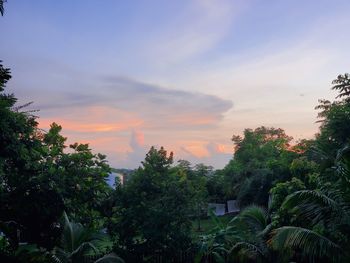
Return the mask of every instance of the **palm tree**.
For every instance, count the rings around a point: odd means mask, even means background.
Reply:
[[[55,247],[52,254],[52,258],[54,262],[59,263],[78,263],[82,262],[86,263],[90,262],[99,263],[123,263],[124,261],[119,257],[114,254],[110,254],[104,255],[110,244],[108,237],[105,233],[95,233],[89,229],[84,228],[80,223],[76,223],[69,221],[68,216],[64,212],[64,229],[61,238],[61,243],[59,247]]]
[[[212,216],[215,226],[209,234],[202,237],[199,253],[197,256],[197,262],[207,262],[211,256],[218,262],[243,262],[247,261],[262,262],[269,262],[269,255],[266,243],[267,235],[270,229],[269,221],[270,221],[268,213],[264,208],[253,205],[241,210],[241,213],[226,224],[222,223],[216,216]]]
[[[302,253],[301,257],[307,258],[308,262],[325,258],[330,262],[350,262],[350,256],[349,252],[350,244],[350,160],[349,155],[350,149],[348,145],[339,150],[334,166],[338,179],[336,183],[327,185],[319,190],[306,190],[298,191],[288,196],[282,205],[282,208],[295,212],[296,217],[300,219],[304,222],[304,227],[298,226],[285,226],[275,229],[269,242],[275,249],[299,251]]]
[[[332,87],[333,90],[337,90],[339,93],[340,94],[336,97],[339,98],[343,98],[344,96],[347,101],[349,101],[350,97],[350,75],[347,73],[343,74],[345,75],[338,75],[337,79],[333,80],[332,84],[336,84]]]
[[[290,226],[283,226],[273,231],[273,238],[269,241],[275,249],[283,251],[284,250],[301,250],[302,254],[300,257],[309,262],[318,262],[318,260],[327,258],[327,262],[346,262],[341,260],[343,251],[341,247],[337,244],[328,238],[312,230],[306,228]]]
[[[240,261],[269,262],[269,253],[268,248],[266,244],[266,237],[270,230],[270,218],[268,213],[266,209],[255,205],[251,205],[242,210],[240,214],[231,221],[231,224],[237,229],[238,235],[234,236],[231,248],[229,249],[228,254],[234,259]]]
[[[230,242],[230,238],[236,234],[234,228],[228,224],[223,223],[214,213],[213,211],[210,211],[210,216],[214,226],[208,234],[201,236],[201,239],[199,243],[199,250],[196,256],[195,261],[196,263],[203,262],[211,262],[210,259],[213,258],[218,262],[224,262],[227,252],[226,245]]]
[[[5,0],[0,0],[0,13],[3,17],[4,11],[4,3],[7,1]]]

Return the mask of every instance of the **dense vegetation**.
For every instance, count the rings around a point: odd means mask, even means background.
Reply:
[[[87,144],[66,145],[66,138],[61,135],[62,127],[54,122],[48,132],[38,128],[36,112],[26,111],[28,104],[18,106],[16,96],[5,93],[6,84],[11,78],[10,70],[3,66],[0,60],[0,262],[213,262],[350,262],[350,76],[346,74],[338,76],[331,84],[338,95],[334,101],[320,100],[318,107],[320,128],[314,139],[295,141],[280,128],[261,127],[245,130],[242,136],[233,135],[232,139],[235,149],[233,157],[223,170],[217,170],[203,164],[193,165],[184,159],[174,164],[173,154],[163,149],[151,148],[139,168],[132,172],[128,171],[128,180],[111,188],[106,181],[112,171],[124,172],[123,169],[112,169],[108,164],[104,155],[93,153]],[[236,216],[229,215],[222,218],[211,215],[210,222],[206,217],[207,202],[224,202],[230,199],[237,199],[242,211]],[[3,1],[0,1],[0,13],[3,14]]]

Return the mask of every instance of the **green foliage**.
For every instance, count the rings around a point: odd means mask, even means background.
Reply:
[[[271,242],[275,249],[283,250],[284,249],[301,249],[306,257],[307,256],[310,261],[308,262],[314,262],[318,258],[327,258],[333,261],[337,261],[343,251],[338,245],[327,238],[321,235],[314,231],[305,228],[289,226],[285,226],[277,229],[273,231],[273,238]]]
[[[202,236],[199,245],[199,251],[197,257],[197,262],[199,262],[214,257],[215,262],[244,262],[248,261],[261,262],[268,262],[269,257],[267,247],[265,240],[269,230],[269,216],[266,210],[257,206],[248,206],[239,215],[227,223],[224,223],[212,213],[211,217],[215,225],[209,234]]]
[[[264,161],[272,157],[277,157],[281,154],[281,150],[287,149],[292,138],[285,134],[284,130],[281,129],[269,128],[263,126],[253,130],[247,128],[244,132],[244,138],[237,139],[237,136],[233,136],[232,140],[235,144],[235,158],[243,163],[248,164],[252,169],[259,168],[264,168],[263,161]]]
[[[235,150],[234,159],[227,165],[223,171],[225,175],[226,181],[230,183],[232,193],[227,196],[237,197],[242,207],[252,203],[263,205],[267,205],[270,187],[276,182],[289,179],[292,176],[289,168],[290,164],[298,155],[292,148],[290,144],[292,137],[288,136],[282,129],[268,128],[263,126],[253,130],[247,128],[244,132],[244,138],[234,135],[232,139],[235,144]]]
[[[54,123],[46,134],[38,129],[36,119],[29,111],[20,111],[29,104],[21,106],[15,106],[17,100],[14,95],[5,93],[6,84],[11,77],[10,70],[5,68],[0,63],[0,230],[7,244],[4,249],[0,249],[0,257],[19,258],[40,251],[33,251],[26,253],[17,253],[21,243],[28,243],[28,248],[37,246],[41,249],[51,249],[57,242],[61,231],[59,219],[65,209],[88,225],[101,226],[103,222],[100,211],[100,203],[104,200],[111,190],[104,181],[110,171],[104,155],[99,154],[93,154],[86,144],[76,144],[69,146],[73,152],[64,153],[66,139],[60,135],[61,127]]]
[[[272,262],[278,258],[277,262],[349,262],[350,226],[349,208],[350,198],[350,155],[349,138],[350,132],[349,125],[350,121],[349,74],[341,75],[333,82],[335,90],[339,91],[337,98],[343,100],[332,102],[323,100],[317,108],[322,110],[318,117],[322,117],[320,131],[315,140],[303,140],[294,146],[290,146],[288,136],[281,134],[281,130],[262,128],[254,130],[246,130],[243,138],[235,135],[233,139],[236,145],[236,152],[234,158],[224,169],[225,178],[226,182],[230,183],[240,202],[244,204],[267,198],[266,193],[271,193],[269,205],[272,221],[267,213],[256,207],[250,207],[242,211],[229,225],[230,233],[224,240],[214,243],[207,235],[207,243],[223,249],[226,260],[236,262],[256,262],[261,261]],[[207,251],[214,253],[212,248]]]
[[[269,169],[261,169],[256,171],[254,175],[244,180],[237,197],[237,199],[241,206],[245,206],[251,204],[266,205],[268,201],[269,197],[269,191],[272,185],[274,180],[274,176]]]
[[[270,195],[269,209],[271,213],[273,227],[280,226],[284,224],[290,224],[296,221],[293,215],[293,211],[290,209],[283,206],[282,205],[285,199],[288,195],[292,194],[297,191],[306,189],[305,184],[299,179],[294,177],[290,180],[282,183],[277,183],[270,191],[271,197]]]
[[[189,216],[191,205],[191,198],[190,188],[184,172],[176,168],[171,168],[173,157],[172,153],[168,156],[166,151],[162,148],[158,150],[152,146],[140,168],[131,177],[125,186],[118,189],[114,197],[114,205],[111,209],[114,211],[109,225],[109,229],[113,234],[117,236],[118,244],[116,250],[123,254],[124,247],[130,256],[145,258],[149,257],[152,262],[152,256],[160,252],[166,255],[175,255],[180,250],[184,250],[188,248],[190,243],[190,230],[191,224]],[[137,259],[125,258],[130,261]]]
[[[350,228],[349,205],[350,201],[349,188],[349,183],[345,181],[331,185],[326,183],[323,188],[319,190],[307,190],[297,191],[289,195],[282,204],[281,209],[291,211],[299,221],[298,226],[286,226],[278,228],[274,231],[273,236],[271,241],[275,248],[280,250],[285,249],[296,251],[302,251],[300,258],[306,257],[313,261],[322,258],[326,258],[332,262],[344,262],[348,261],[349,257],[347,250],[350,240],[349,234]],[[347,173],[347,167],[337,171]]]
[[[350,108],[349,77],[348,73],[340,76],[331,83],[336,84],[331,88],[339,92],[337,98],[342,99],[331,102],[327,100],[320,100],[320,104],[315,108],[322,111],[319,114],[321,125],[319,134],[316,139],[317,147],[321,148],[323,153],[319,159],[319,161],[324,161],[323,159],[331,158],[332,161],[336,156],[339,149],[344,147],[345,144],[349,143],[350,137]],[[333,164],[328,162],[328,166]]]
[[[299,179],[295,177],[294,177],[289,181],[287,181],[282,183],[278,183],[270,190],[271,196],[270,208],[273,212],[274,211],[278,210],[287,196],[297,191],[305,189],[305,186],[303,182]]]
[[[199,244],[199,248],[194,262],[208,262],[213,256],[216,262],[224,262],[228,251],[227,248],[227,244],[231,244],[230,238],[236,234],[235,229],[229,225],[229,222],[225,222],[220,218],[219,218],[210,210],[210,218],[212,222],[213,227],[207,234],[200,236]]]
[[[333,79],[332,84],[336,84],[332,87],[332,90],[335,90],[339,92],[338,96],[335,98],[345,99],[345,101],[349,102],[350,94],[350,75],[347,73],[343,74],[345,75],[338,75],[338,76],[334,81]]]
[[[225,179],[225,174],[221,171],[215,171],[215,173],[214,173],[208,177],[207,178],[206,183],[206,187],[208,194],[208,200],[211,202],[223,202],[226,200],[226,196],[228,196],[231,190]]]
[[[190,195],[188,200],[193,211],[194,211],[191,216],[196,218],[198,223],[197,230],[200,231],[201,229],[201,217],[206,214],[207,210],[207,206],[208,194],[207,183],[208,179],[212,172],[212,167],[201,164],[197,164],[193,169],[190,162],[183,160],[179,160],[178,165],[174,168],[181,177],[186,180],[189,194]]]
[[[64,227],[61,239],[60,246],[53,249],[52,256],[53,261],[57,263],[63,263],[67,262],[76,263],[82,262],[86,263],[90,262],[109,263],[107,262],[123,263],[124,261],[119,257],[113,254],[104,255],[107,251],[111,249],[112,244],[109,240],[109,237],[105,234],[101,232],[97,233],[90,229],[85,228],[79,223],[71,222],[66,214],[64,214]]]
[[[37,129],[37,123],[34,116],[18,110],[22,107],[14,107],[17,100],[12,94],[6,94],[4,91],[7,81],[11,78],[9,70],[0,65],[0,230],[5,234],[9,241],[12,251],[16,250],[19,242],[27,241],[36,243],[48,247],[52,246],[57,236],[57,229],[54,227],[63,210],[63,204],[62,199],[58,194],[56,190],[49,185],[45,184],[39,175],[41,171],[42,151],[41,135]],[[46,208],[43,212],[43,206]]]
[[[60,133],[62,129],[60,125],[53,123],[48,133],[44,134],[43,139],[44,163],[43,161],[42,173],[48,184],[50,184],[57,190],[64,200],[65,205],[65,209],[75,220],[96,228],[101,227],[103,223],[102,218],[101,209],[103,201],[108,197],[111,191],[110,187],[107,185],[106,180],[111,170],[106,160],[106,156],[92,153],[87,144],[80,144],[76,143],[69,146],[70,152],[67,153],[63,151],[67,147],[65,144],[66,139]]]

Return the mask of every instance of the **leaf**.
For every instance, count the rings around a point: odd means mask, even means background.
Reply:
[[[94,262],[95,263],[125,263],[124,260],[117,256],[116,254],[112,253],[110,254],[108,254],[99,259]]]
[[[338,256],[342,253],[341,247],[329,239],[311,230],[299,227],[288,226],[284,226],[273,231],[273,235],[269,242],[274,248],[279,249],[302,249],[303,253],[311,258],[333,257],[334,258]]]

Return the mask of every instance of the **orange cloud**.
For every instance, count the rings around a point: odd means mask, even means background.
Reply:
[[[114,108],[101,106],[94,106],[92,107],[88,107],[77,110],[73,110],[68,114],[62,116],[58,118],[54,117],[50,118],[39,118],[39,127],[44,128],[49,128],[51,123],[55,122],[61,125],[65,131],[66,130],[81,132],[100,132],[121,131],[136,128],[140,126],[145,122],[133,114],[128,112],[122,111]]]
[[[203,141],[185,141],[187,142],[179,143],[179,144],[184,146],[181,147],[190,153],[194,156],[198,158],[209,157],[210,155],[210,154],[206,146],[207,142]]]
[[[217,143],[215,146],[215,152],[220,153],[233,153],[233,149],[232,148],[234,147],[226,145]]]
[[[39,127],[44,128],[49,128],[51,123],[54,121],[60,125],[66,130],[76,131],[81,132],[101,132],[116,131],[120,131],[141,126],[144,122],[140,120],[128,120],[128,122],[118,123],[109,123],[95,122],[87,123],[67,120],[65,119],[40,119],[39,122]]]
[[[144,144],[144,134],[140,131],[134,131],[134,137],[136,142],[139,146],[143,146]]]

